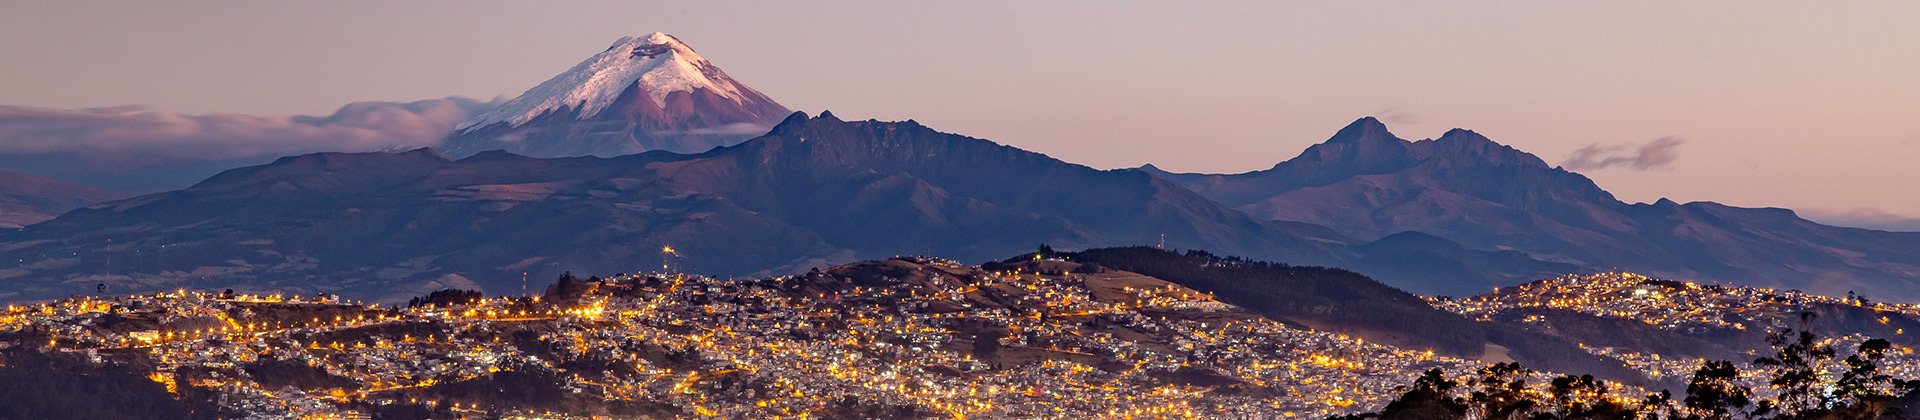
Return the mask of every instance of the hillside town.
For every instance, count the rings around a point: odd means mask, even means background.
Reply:
[[[418,299],[407,307],[367,304],[330,298],[183,291],[111,298],[84,297],[8,309],[0,327],[18,345],[83,356],[97,363],[140,367],[170,391],[207,390],[222,409],[256,418],[363,416],[401,408],[455,415],[781,418],[800,417],[1323,417],[1375,408],[1396,395],[1393,390],[1427,369],[1466,372],[1469,362],[1281,324],[1219,302],[1202,292],[1125,272],[1075,273],[1067,264],[1045,260],[998,272],[933,258],[902,258],[849,265],[805,275],[737,280],[679,274],[620,275],[604,279],[564,278],[540,295],[503,297],[451,294]]]
[[[1880,371],[1896,378],[1920,378],[1920,356],[1914,353],[1920,342],[1907,331],[1920,325],[1920,306],[1874,301],[1864,296],[1829,297],[1797,291],[1665,280],[1629,272],[1612,272],[1580,275],[1567,275],[1494,290],[1488,294],[1458,299],[1430,298],[1435,306],[1485,322],[1506,321],[1537,325],[1550,332],[1557,318],[1572,314],[1640,323],[1655,329],[1734,344],[1737,354],[1720,355],[1740,366],[1747,386],[1764,389],[1766,371],[1749,362],[1764,355],[1765,333],[1787,330],[1816,330],[1824,333],[1814,345],[1838,350],[1843,356],[1871,338],[1889,340],[1891,347],[1885,360],[1878,363]],[[1580,348],[1597,355],[1616,359],[1654,379],[1685,380],[1709,358],[1697,356],[1581,343]]]

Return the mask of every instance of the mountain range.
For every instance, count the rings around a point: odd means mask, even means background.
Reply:
[[[1364,240],[1415,231],[1477,249],[1519,251],[1531,258],[1593,269],[1628,269],[1662,277],[1730,282],[1765,287],[1796,288],[1832,296],[1852,291],[1902,299],[1920,299],[1920,234],[1825,226],[1802,218],[1787,209],[1733,207],[1711,202],[1678,203],[1664,198],[1652,204],[1622,202],[1583,175],[1548,165],[1538,157],[1495,142],[1470,130],[1454,129],[1437,138],[1415,141],[1400,140],[1375,118],[1361,118],[1336,133],[1332,138],[1268,169],[1240,174],[1171,174],[1151,167],[1141,168],[1260,219],[1312,223]],[[1502,285],[1492,278],[1476,284],[1430,286],[1399,284],[1410,289],[1439,293],[1475,293]]]
[[[1048,244],[1065,249],[1155,244],[1289,263],[1349,268],[1406,291],[1430,295],[1472,295],[1500,286],[1570,273],[1623,269],[1672,278],[1801,289],[1833,295],[1854,291],[1888,299],[1920,299],[1920,234],[1820,226],[1783,209],[1745,209],[1710,203],[1623,203],[1585,177],[1473,132],[1456,128],[1433,140],[1403,141],[1374,118],[1362,118],[1272,169],[1239,174],[1175,174],[1153,168],[1099,170],[981,139],[937,131],[913,121],[845,121],[834,115],[794,113],[736,81],[671,35],[630,36],[522,95],[475,116],[439,148],[390,153],[316,153],[225,171],[188,188],[93,205],[17,230],[0,232],[0,281],[8,285],[0,300],[44,299],[107,289],[143,291],[190,287],[337,293],[370,300],[402,299],[446,287],[510,291],[525,276],[552,277],[562,272],[612,273],[659,267],[724,275],[792,274],[817,266],[903,254],[924,254],[979,261]],[[45,202],[79,206],[99,199],[56,199],[72,188],[39,188]]]
[[[680,268],[726,274],[803,270],[810,266],[855,260],[860,251],[896,253],[906,250],[995,257],[1048,240],[1071,244],[1117,239],[1079,226],[1079,217],[1061,218],[1001,206],[1041,202],[1066,204],[1067,182],[1012,182],[1049,180],[1048,168],[1071,166],[979,140],[940,135],[915,124],[845,123],[829,114],[810,119],[797,115],[761,141],[698,156],[658,152],[614,158],[535,159],[495,151],[456,161],[426,149],[397,154],[318,154],[286,158],[272,164],[229,171],[187,189],[96,206],[19,232],[8,255],[53,255],[16,276],[115,283],[162,287],[207,276],[218,279],[283,279],[294,284],[259,284],[259,288],[301,288],[301,284],[336,284],[395,298],[443,287],[501,287],[522,270],[545,276],[564,271],[623,271],[652,266],[662,245],[671,244],[687,257]],[[1066,169],[1067,177],[1094,177],[1093,187],[1117,191],[1083,196],[1137,206],[1161,191],[1182,194],[1168,211],[1237,214],[1145,174]],[[977,174],[966,167],[986,163],[951,160],[968,154],[1033,169],[1022,174],[1009,167],[978,171],[1015,187],[1059,188],[1063,193],[1032,193],[981,198],[967,193],[1000,187],[944,189],[934,184]],[[1242,251],[1265,240],[1238,226],[1213,230],[1238,237],[1218,245]],[[925,163],[949,162],[946,167],[909,165],[881,152],[886,147],[917,148]],[[108,260],[119,259],[120,274],[106,275]],[[155,265],[144,277],[135,264]],[[416,286],[387,293],[393,284]],[[1262,225],[1241,215],[1240,224]]]
[[[9,299],[57,297],[103,284],[116,289],[152,290],[187,286],[330,292],[366,299],[399,299],[446,287],[511,290],[520,273],[549,277],[564,271],[617,273],[654,266],[665,257],[673,269],[728,275],[788,273],[828,264],[916,252],[974,260],[996,258],[1043,243],[1070,248],[1165,241],[1240,255],[1310,264],[1399,260],[1355,245],[1347,238],[1315,225],[1257,220],[1138,170],[1097,170],[980,139],[934,131],[915,122],[844,121],[828,112],[812,118],[797,112],[756,140],[691,156],[660,151],[610,158],[533,158],[495,151],[455,160],[427,148],[401,153],[323,153],[284,158],[271,164],[230,170],[186,189],[96,205],[6,235],[0,254],[24,263],[0,276],[15,283]],[[1497,260],[1500,254],[1452,248],[1458,255]],[[1515,281],[1558,271],[1559,266],[1510,277]],[[660,255],[664,246],[676,248],[678,256]]]

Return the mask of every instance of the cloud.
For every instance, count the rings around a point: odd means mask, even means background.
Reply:
[[[1920,216],[1912,216],[1895,214],[1871,208],[1856,208],[1851,210],[1842,211],[1824,210],[1801,210],[1796,212],[1803,217],[1821,223],[1835,226],[1852,227],[1903,232],[1920,232]]]
[[[75,109],[64,109],[0,105],[0,154],[82,156],[91,163],[108,165],[200,162],[264,156],[276,156],[324,151],[368,151],[435,146],[458,124],[493,104],[466,98],[452,97],[410,102],[359,102],[348,104],[327,116],[262,116],[235,114],[187,115],[140,106]]]
[[[1593,170],[1617,167],[1624,167],[1636,170],[1671,169],[1672,164],[1678,157],[1678,149],[1685,141],[1676,137],[1668,136],[1640,145],[1604,145],[1597,143],[1586,146],[1573,152],[1562,166],[1570,170]]]
[[[1421,122],[1420,117],[1416,114],[1406,111],[1403,106],[1397,105],[1393,105],[1376,111],[1372,114],[1377,119],[1389,124],[1412,124]]]
[[[714,127],[708,127],[683,130],[674,130],[649,132],[653,135],[716,135],[739,136],[754,136],[765,134],[772,128],[768,125],[742,122],[743,123],[732,123]]]

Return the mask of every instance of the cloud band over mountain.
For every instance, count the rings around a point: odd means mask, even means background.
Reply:
[[[1586,146],[1573,152],[1562,166],[1570,170],[1591,170],[1622,167],[1638,170],[1669,169],[1678,156],[1678,149],[1685,141],[1671,135],[1638,146],[1624,145],[1607,146],[1597,143]]]
[[[345,105],[328,116],[264,116],[233,114],[189,115],[140,106],[76,109],[63,109],[20,106],[0,106],[0,155],[45,155],[82,157],[82,164],[121,166],[195,162],[328,151],[358,151],[437,146],[457,124],[494,104],[466,98],[452,97],[408,102],[358,102]]]
[[[1898,214],[1870,208],[1856,208],[1849,210],[1812,209],[1797,210],[1798,213],[1807,218],[1821,223],[1837,226],[1854,227],[1901,232],[1920,232],[1920,217]]]

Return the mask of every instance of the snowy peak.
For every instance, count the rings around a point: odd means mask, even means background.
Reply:
[[[626,91],[633,90],[640,93],[627,100],[647,100],[646,108],[666,108],[671,93],[704,91],[734,104],[760,106],[759,102],[771,104],[771,100],[735,81],[687,45],[669,34],[657,32],[645,36],[623,37],[604,50],[495,109],[477,116],[461,127],[463,132],[501,123],[517,127],[544,115],[556,113],[569,114],[575,119],[591,118],[617,105]]]
[[[449,137],[442,147],[450,156],[463,157],[495,149],[532,157],[615,156],[658,150],[696,154],[716,147],[732,145],[762,134],[792,111],[733,79],[680,39],[658,32],[643,36],[624,37],[576,65],[469,121]]]

